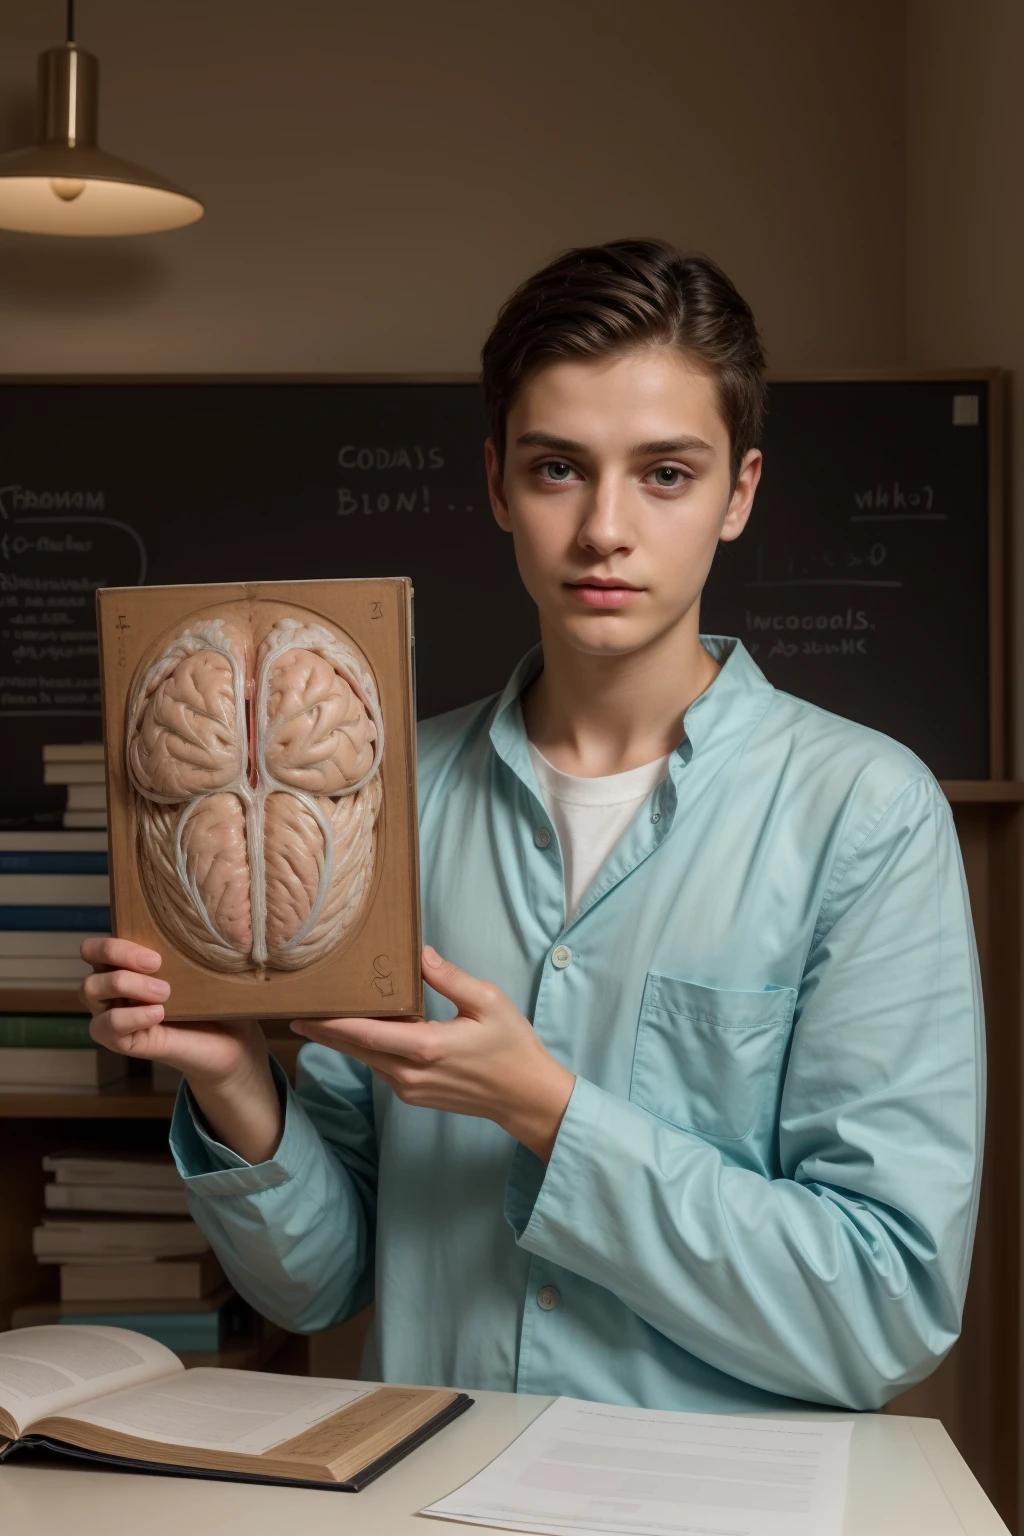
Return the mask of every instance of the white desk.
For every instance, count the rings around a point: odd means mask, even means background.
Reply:
[[[335,1536],[434,1536],[480,1528],[418,1518],[415,1512],[463,1483],[510,1442],[552,1399],[479,1391],[470,1410],[359,1495],[131,1474],[76,1466],[34,1467],[30,1464],[0,1466],[0,1531],[16,1536],[110,1536],[110,1531],[139,1531],[151,1536]],[[1008,1536],[1006,1529],[938,1420],[882,1415],[855,1416],[844,1536]]]

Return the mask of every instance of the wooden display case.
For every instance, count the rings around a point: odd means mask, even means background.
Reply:
[[[161,975],[171,986],[168,1019],[422,1015],[411,585],[406,578],[102,589],[97,595],[105,736],[113,931],[162,953]],[[356,780],[347,780],[328,748],[346,751],[348,726],[334,717],[348,703],[367,727]],[[275,929],[290,925],[294,935],[273,945]],[[284,682],[289,662],[304,686]],[[340,703],[313,668],[343,694]]]

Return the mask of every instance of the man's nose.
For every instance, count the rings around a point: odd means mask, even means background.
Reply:
[[[601,476],[594,484],[579,532],[579,541],[582,546],[605,552],[622,547],[631,547],[635,540],[625,487],[619,480]]]

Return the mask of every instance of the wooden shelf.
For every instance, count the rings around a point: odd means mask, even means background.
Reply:
[[[284,1344],[290,1336],[275,1324],[257,1315],[255,1319],[256,1337],[232,1340],[222,1350],[214,1352],[181,1352],[179,1357],[186,1368],[201,1367],[216,1367],[253,1370],[260,1369]]]
[[[156,1091],[152,1088],[148,1063],[134,1058],[129,1064],[129,1076],[124,1080],[106,1087],[85,1092],[62,1091],[58,1088],[41,1091],[0,1090],[0,1121],[7,1119],[170,1120],[176,1097],[176,1091]],[[270,1049],[294,1086],[297,1054],[304,1042],[297,1037],[275,1039],[270,1036]]]
[[[87,1015],[78,996],[77,987],[29,988],[0,984],[0,1013],[28,1014],[33,1013]]]
[[[1024,803],[1024,783],[1010,780],[986,780],[982,781],[960,780],[941,781],[941,787],[951,804]]]
[[[90,1092],[62,1092],[58,1089],[28,1092],[7,1091],[0,1093],[0,1119],[170,1119],[176,1094],[154,1091],[145,1078],[130,1078],[123,1082]]]

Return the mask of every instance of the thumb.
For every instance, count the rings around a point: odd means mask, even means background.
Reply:
[[[431,987],[456,1005],[460,1013],[477,1014],[480,1009],[493,1004],[493,989],[491,984],[462,971],[451,962],[442,958],[431,946],[427,945],[422,950],[423,976]]]

